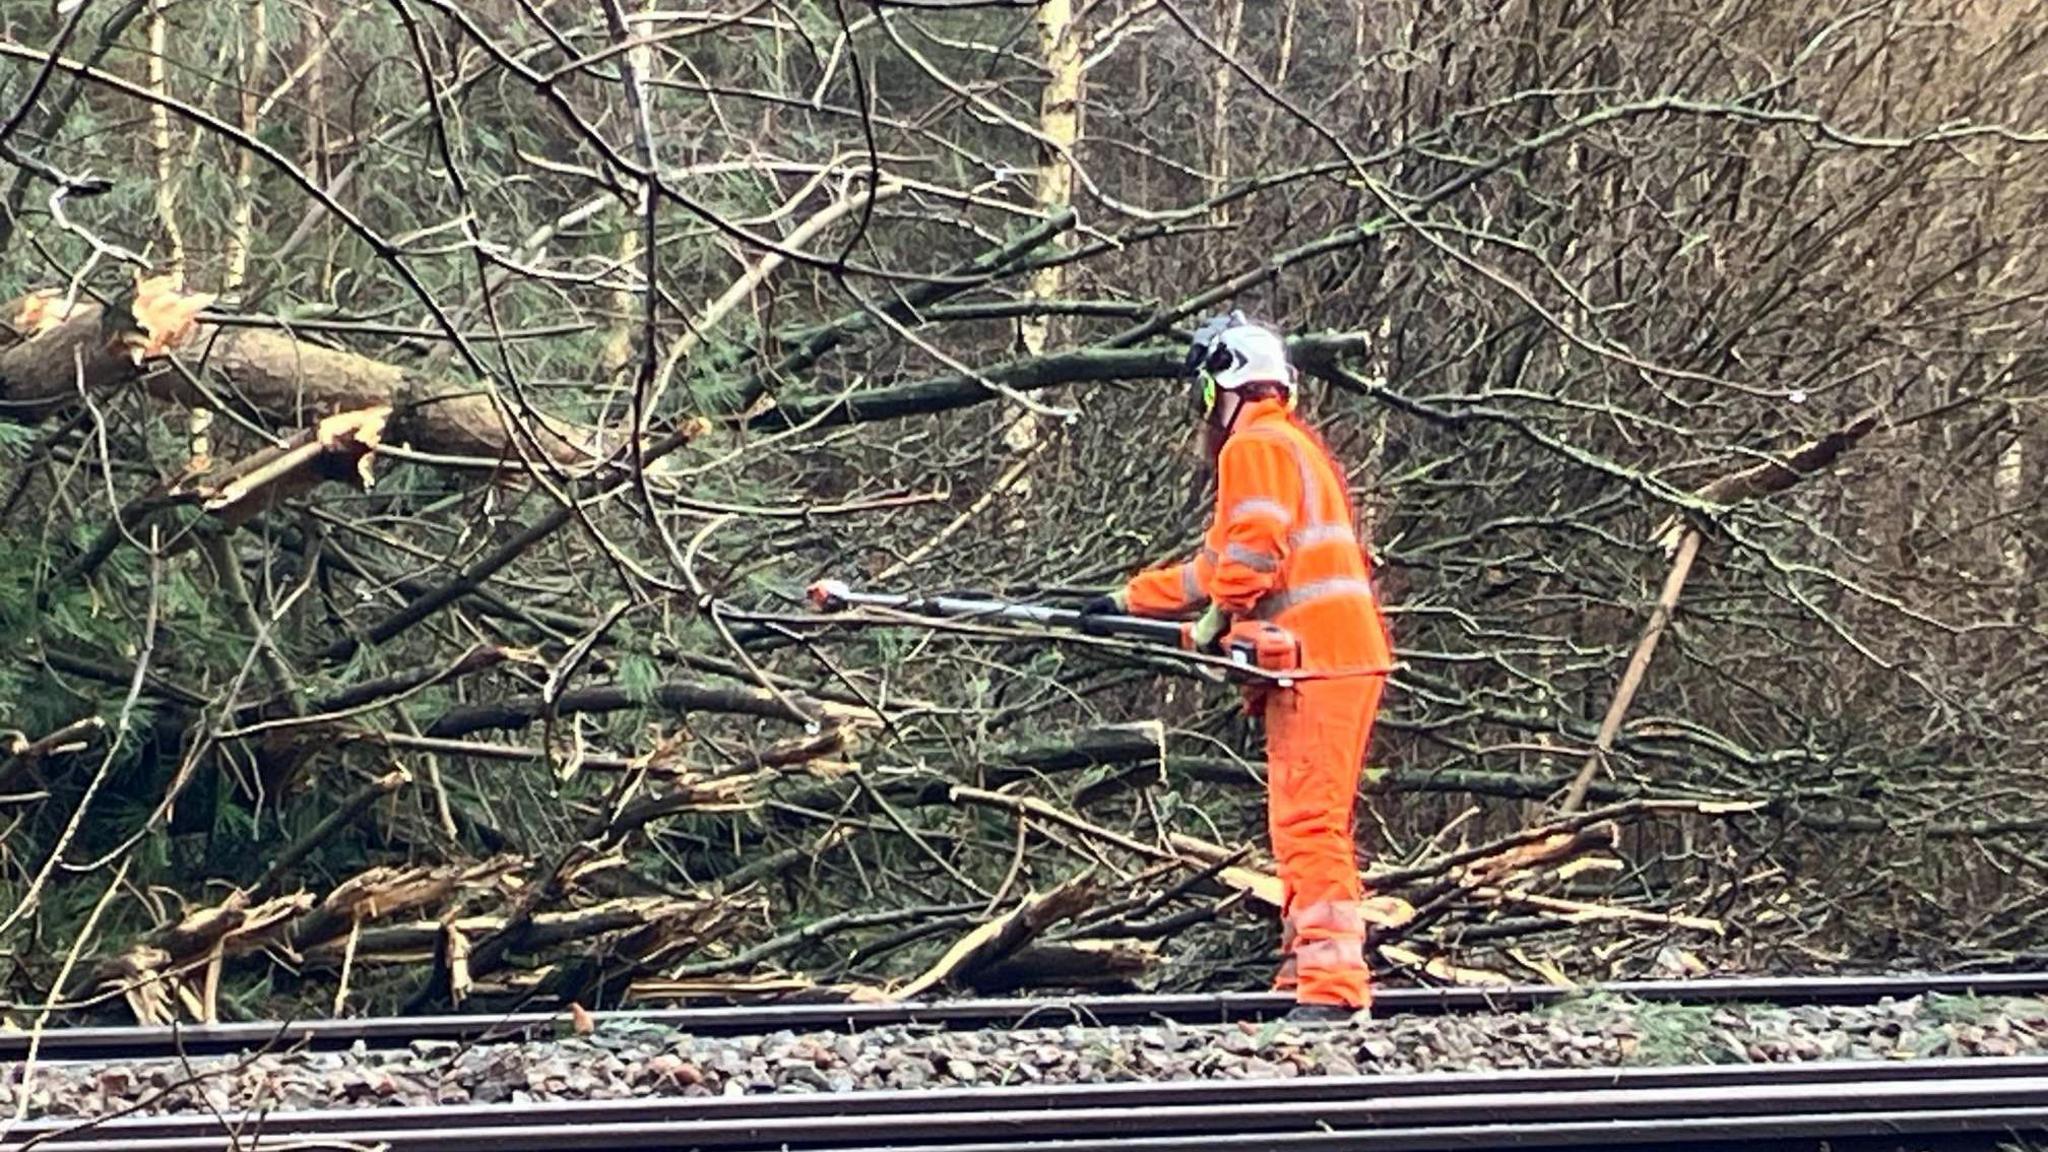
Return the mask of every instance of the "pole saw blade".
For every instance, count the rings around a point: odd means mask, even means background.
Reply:
[[[873,607],[954,619],[974,619],[1026,623],[1103,635],[1117,635],[1178,644],[1181,628],[1177,622],[1125,615],[1096,615],[1084,617],[1078,610],[996,599],[955,596],[927,596],[857,591],[843,581],[827,578],[813,584],[806,595],[816,611],[832,613],[855,607]]]

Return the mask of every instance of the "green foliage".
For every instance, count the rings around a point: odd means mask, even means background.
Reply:
[[[1977,1025],[2007,1014],[2014,1008],[2014,1002],[2003,998],[1960,995],[1933,994],[1924,998],[1922,1012],[1932,1023],[1944,1025]],[[2040,1005],[2036,1003],[2028,1006],[2038,1010]]]
[[[1539,1010],[1540,1015],[1568,1021],[1573,1028],[1596,1032],[1621,1020],[1636,1040],[1633,1060],[1650,1065],[1677,1065],[1722,1061],[1732,1057],[1718,1041],[1712,1018],[1719,1009],[1710,1005],[1638,1001],[1596,990]]]
[[[217,843],[247,846],[264,839],[261,828],[253,812],[233,801],[225,788],[216,793],[218,798],[213,810],[213,825],[210,833]],[[305,813],[300,813],[301,822],[305,822]]]
[[[654,660],[638,652],[627,652],[620,657],[617,664],[616,681],[633,701],[643,704],[650,703],[663,679],[660,668]]]

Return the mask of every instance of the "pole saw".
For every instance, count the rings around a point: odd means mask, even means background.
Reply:
[[[843,581],[827,579],[812,585],[807,596],[815,611],[832,614],[856,607],[874,607],[912,614],[956,619],[1009,621],[1079,631],[1094,635],[1120,636],[1190,649],[1186,625],[1177,621],[1116,614],[1085,615],[1077,610],[986,598],[918,595],[856,591]],[[1234,624],[1221,640],[1216,655],[1226,662],[1226,674],[1233,679],[1291,687],[1302,676],[1300,644],[1292,634],[1267,621],[1245,621]]]

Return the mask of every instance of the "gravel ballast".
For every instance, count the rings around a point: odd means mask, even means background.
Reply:
[[[956,1033],[896,1026],[852,1035],[783,1032],[751,1037],[696,1037],[657,1027],[610,1021],[588,1036],[464,1047],[438,1041],[401,1049],[40,1065],[25,1087],[22,1063],[0,1063],[0,1118],[16,1115],[25,1091],[28,1117],[395,1106],[1052,1084],[1677,1064],[2048,1055],[2048,999],[1927,997],[1857,1007],[1692,1006],[1635,1004],[1593,997],[1534,1012],[1481,1016],[1397,1016],[1339,1029],[1296,1029],[1278,1025],[1075,1027]]]

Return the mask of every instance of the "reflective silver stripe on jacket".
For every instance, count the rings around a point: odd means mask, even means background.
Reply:
[[[1310,493],[1318,488],[1317,471],[1310,458],[1310,454],[1304,451],[1299,436],[1276,428],[1271,433],[1258,428],[1252,431],[1253,436],[1276,443],[1286,449],[1295,462],[1304,503],[1308,503]],[[1335,477],[1339,484],[1345,483],[1341,473]],[[1313,518],[1314,513],[1311,508],[1310,513]]]
[[[1341,523],[1316,523],[1290,534],[1287,541],[1291,547],[1303,547],[1335,540],[1356,541],[1356,533],[1350,525]]]
[[[1181,586],[1184,602],[1189,605],[1200,603],[1205,599],[1202,593],[1195,565],[1190,563],[1181,566]]]
[[[1289,547],[1304,547],[1336,539],[1357,540],[1353,525],[1340,520],[1323,520],[1315,507],[1314,496],[1326,486],[1326,481],[1341,486],[1347,482],[1342,473],[1333,468],[1330,476],[1324,479],[1297,436],[1276,430],[1271,432],[1256,431],[1252,434],[1282,447],[1292,456],[1297,468],[1306,522],[1288,537]],[[1277,505],[1270,501],[1245,500],[1237,508],[1244,509],[1255,504]],[[1281,513],[1284,523],[1292,523],[1293,517],[1283,509]],[[1337,503],[1343,504],[1340,491]]]
[[[1272,620],[1292,609],[1319,600],[1347,597],[1360,597],[1370,600],[1374,593],[1369,578],[1342,577],[1315,581],[1261,598],[1255,608],[1254,617],[1263,620]]]
[[[1266,498],[1249,498],[1239,502],[1229,510],[1227,521],[1232,522],[1247,518],[1255,514],[1275,519],[1284,527],[1293,522],[1293,516],[1290,510],[1276,501]]]
[[[1273,572],[1279,570],[1280,558],[1274,554],[1236,543],[1226,545],[1224,557],[1258,572]]]

